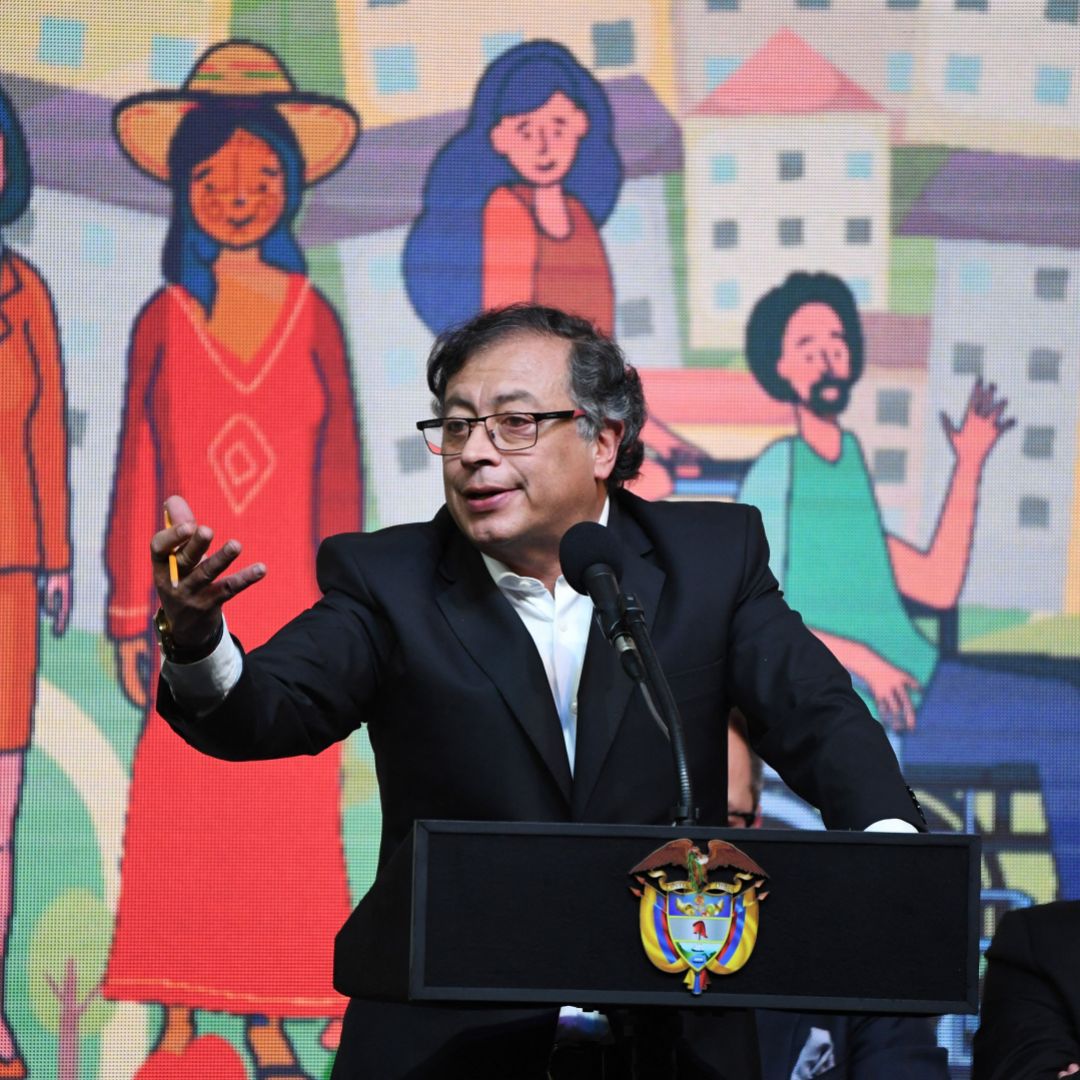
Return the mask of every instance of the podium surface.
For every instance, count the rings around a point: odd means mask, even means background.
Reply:
[[[410,841],[400,845],[337,938],[334,985],[350,996],[400,1000],[510,1004],[784,1008],[797,1010],[893,1013],[966,1013],[978,1009],[979,838],[967,835],[781,831],[694,827],[417,821]],[[691,995],[678,977],[651,965],[642,945],[632,869],[655,849],[686,836],[705,852],[714,837],[735,845],[767,873],[755,949],[744,967],[730,975],[713,975],[705,992]]]

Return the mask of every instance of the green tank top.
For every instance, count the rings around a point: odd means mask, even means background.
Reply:
[[[791,478],[788,503],[785,586],[787,599],[810,627],[863,643],[896,666],[910,673],[924,687],[933,672],[937,657],[935,646],[919,632],[905,609],[896,584],[877,503],[857,438],[844,432],[840,458],[832,464],[819,457],[802,438],[792,439]],[[867,688],[856,680],[855,687],[874,715],[879,715]]]

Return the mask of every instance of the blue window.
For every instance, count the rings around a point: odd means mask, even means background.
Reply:
[[[1038,268],[1035,273],[1034,290],[1037,299],[1049,301],[1066,301],[1069,279],[1069,270],[1064,268]]]
[[[77,68],[83,64],[86,32],[86,22],[77,19],[47,16],[40,19],[40,33],[38,53],[38,60],[49,65]]]
[[[706,11],[713,11],[737,12],[739,9],[739,0],[706,0]]]
[[[372,289],[378,292],[392,292],[401,287],[402,283],[399,261],[396,257],[385,255],[372,257],[368,262],[368,278]]]
[[[737,247],[739,234],[738,221],[733,218],[713,221],[712,240],[713,247],[719,249],[728,249]]]
[[[907,52],[892,52],[887,55],[886,62],[886,84],[888,91],[898,93],[906,93],[911,91],[914,62],[913,54]]]
[[[846,154],[845,168],[847,177],[853,179],[871,179],[873,174],[873,153],[869,151],[853,151]]]
[[[981,58],[977,56],[950,54],[947,60],[945,72],[945,88],[952,92],[974,94],[978,93],[981,74]]]
[[[872,219],[863,217],[845,219],[845,242],[853,245],[863,245],[870,244],[872,240]]]
[[[887,8],[897,10],[912,10],[918,8],[920,0],[887,0]]]
[[[778,241],[781,246],[798,246],[804,243],[804,223],[802,218],[781,218],[778,222]]]
[[[729,76],[737,70],[741,63],[741,58],[736,56],[708,56],[705,61],[706,80],[707,88],[710,91],[725,82]]]
[[[1035,99],[1040,103],[1052,105],[1067,105],[1071,90],[1071,72],[1068,68],[1044,67],[1037,68],[1034,93]]]
[[[614,22],[592,24],[592,34],[595,68],[618,67],[633,64],[635,60],[635,42],[633,25],[630,20],[621,20]]]
[[[382,357],[384,370],[388,383],[393,386],[408,385],[414,385],[417,374],[416,365],[417,355],[415,350],[404,346],[393,346],[384,350]]]
[[[197,52],[197,44],[194,40],[163,35],[153,35],[150,68],[150,78],[156,82],[174,85],[182,84],[193,65]]]
[[[388,46],[373,49],[372,54],[375,73],[376,88],[380,94],[390,94],[416,91],[419,87],[419,82],[415,51],[412,46]]]
[[[1036,496],[1022,496],[1018,504],[1018,523],[1021,528],[1048,528],[1050,523],[1050,503],[1048,499]]]
[[[959,284],[962,292],[977,295],[985,295],[990,291],[991,283],[991,273],[989,264],[986,260],[976,259],[963,262],[959,268]]]
[[[866,307],[870,305],[872,301],[872,288],[870,279],[860,277],[847,279],[847,284],[853,295],[858,307]]]
[[[1045,18],[1050,21],[1076,23],[1080,14],[1080,0],[1047,0],[1045,11]]]
[[[485,35],[482,40],[482,50],[485,63],[490,63],[507,50],[521,43],[524,39],[521,32],[499,32]]]
[[[738,309],[740,297],[739,283],[733,279],[728,279],[714,283],[713,298],[715,308],[722,311],[732,311]]]
[[[115,251],[115,240],[113,230],[98,223],[88,222],[82,227],[81,252],[83,261],[92,265],[100,267],[107,267],[113,264]]]
[[[643,240],[645,232],[644,217],[640,204],[626,201],[619,203],[605,225],[604,230],[605,237],[613,242],[621,244],[637,244]]]
[[[956,10],[984,11],[988,11],[988,6],[989,0],[956,0],[954,5]]]
[[[83,320],[73,320],[66,324],[62,338],[66,352],[74,359],[83,360],[90,360],[96,356],[100,341],[101,326],[97,323]]]
[[[372,7],[385,6],[398,6],[408,1],[406,0],[368,0],[368,6]]]
[[[711,179],[713,183],[732,183],[738,179],[738,164],[737,157],[732,154],[718,154],[711,159],[710,168]]]
[[[807,9],[818,9],[822,10],[830,8],[830,0],[796,0],[796,7]]]
[[[804,154],[800,151],[788,151],[778,154],[778,178],[782,181],[791,181],[800,179],[804,176],[805,170]]]
[[[874,451],[872,468],[874,484],[886,484],[893,485],[902,484],[906,481],[907,473],[907,455],[904,449],[880,448]]]

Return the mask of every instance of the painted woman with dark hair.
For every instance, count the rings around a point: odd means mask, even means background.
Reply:
[[[612,277],[599,231],[614,207],[622,182],[621,162],[613,142],[611,109],[603,88],[564,46],[548,41],[530,41],[509,49],[489,65],[477,86],[466,126],[441,149],[428,174],[421,213],[407,239],[403,272],[412,303],[425,324],[435,334],[481,311],[518,302],[535,302],[586,317],[608,335],[614,326]]]
[[[942,610],[957,604],[970,557],[982,467],[1000,435],[1015,422],[1004,418],[1005,402],[977,381],[960,427],[942,413],[941,423],[955,459],[949,488],[928,549],[922,550],[885,530],[858,437],[838,421],[864,368],[864,338],[854,298],[847,285],[833,274],[798,272],[759,299],[751,313],[746,332],[746,361],[768,395],[793,404],[798,434],[774,442],[763,451],[746,476],[738,499],[761,509],[770,547],[770,565],[791,605],[847,669],[870,711],[885,725],[895,749],[900,750],[895,733],[915,728],[917,704],[937,662],[937,651],[914,624],[902,603],[905,596]]]
[[[66,629],[71,599],[69,517],[65,400],[56,314],[49,290],[33,266],[0,244],[0,518],[5,524],[0,533],[0,1078],[21,1078],[27,1073],[6,1017],[3,980],[14,893],[14,834],[36,694],[39,610],[43,605],[52,618],[54,635]],[[24,134],[10,100],[0,90],[0,226],[18,219],[29,203],[32,181]]]
[[[288,614],[318,598],[312,559],[320,539],[361,525],[361,473],[354,400],[341,326],[330,305],[311,284],[292,229],[304,187],[328,175],[349,155],[359,128],[354,112],[337,100],[297,93],[277,59],[263,48],[234,41],[211,49],[196,65],[183,90],[141,95],[116,106],[116,136],[136,166],[171,185],[174,205],[161,263],[166,283],[143,308],[132,331],[125,406],[106,544],[110,590],[107,617],[124,691],[148,715],[133,766],[117,923],[103,992],[112,999],[164,1004],[167,1016],[159,1044],[139,1073],[146,1080],[179,1067],[187,1076],[247,1076],[240,1058],[219,1039],[194,1037],[194,1009],[242,1015],[259,1077],[303,1078],[280,1022],[286,1017],[338,1017],[346,1004],[332,989],[329,956],[310,945],[333,934],[351,910],[340,831],[340,755],[336,752],[236,769],[189,749],[153,710],[156,658],[151,658],[152,581],[144,571],[145,530],[159,528],[165,495],[183,489],[221,526],[223,539],[242,534],[252,554],[276,568],[258,594],[230,609],[230,627],[250,640],[263,641]]]

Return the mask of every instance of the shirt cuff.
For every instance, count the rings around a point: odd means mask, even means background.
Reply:
[[[884,819],[875,822],[867,826],[863,831],[870,832],[913,833],[917,833],[918,829],[910,823],[901,819]]]
[[[228,631],[227,625],[223,625],[222,636],[216,647],[208,656],[191,663],[182,664],[163,658],[161,673],[178,704],[195,711],[197,715],[205,715],[219,706],[239,680],[243,664],[242,654]]]

